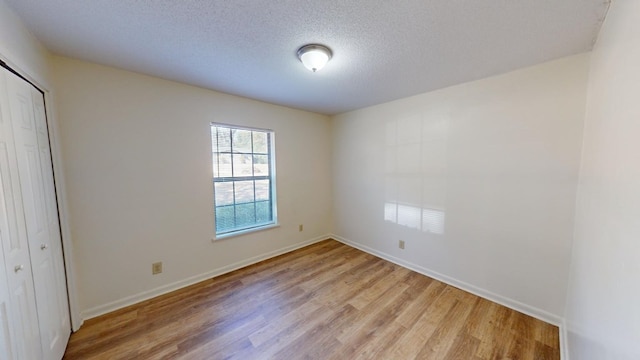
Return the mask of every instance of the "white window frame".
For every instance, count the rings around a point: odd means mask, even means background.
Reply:
[[[214,157],[222,153],[213,148],[214,144],[213,139],[213,129],[216,127],[228,128],[234,130],[241,130],[261,132],[266,133],[268,137],[268,157],[269,175],[265,178],[269,179],[270,186],[269,193],[271,205],[271,211],[272,217],[271,221],[264,223],[257,223],[225,231],[218,233],[216,222],[216,214],[217,210],[216,203],[216,182],[230,182],[256,180],[264,180],[265,176],[242,176],[216,177],[215,168],[212,174],[213,203],[214,207],[214,236],[213,240],[218,240],[231,237],[268,229],[279,226],[277,220],[276,181],[275,150],[275,133],[272,129],[257,128],[214,122],[210,122],[210,133],[212,137],[212,166],[216,166],[216,160]],[[231,148],[229,153],[233,154],[233,143],[230,144]],[[251,156],[256,156],[252,146]],[[233,205],[236,204],[234,195]],[[254,203],[256,202],[254,195]],[[216,179],[223,179],[217,181]]]

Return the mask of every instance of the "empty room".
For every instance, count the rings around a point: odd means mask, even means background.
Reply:
[[[142,1],[0,0],[0,360],[110,359],[376,359],[489,360],[493,359],[640,360],[640,140],[640,0],[583,0],[231,1]]]

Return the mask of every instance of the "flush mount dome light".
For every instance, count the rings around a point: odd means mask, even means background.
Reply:
[[[332,57],[332,53],[330,49],[322,45],[314,44],[309,44],[300,48],[297,52],[297,54],[300,60],[306,68],[314,72],[315,72],[323,68],[326,64]]]

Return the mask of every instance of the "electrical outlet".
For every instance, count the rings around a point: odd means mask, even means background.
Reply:
[[[162,273],[163,269],[162,264],[162,262],[157,262],[152,264],[152,274],[154,275]]]
[[[299,227],[299,232],[302,232],[303,230],[303,224],[300,224]]]
[[[399,240],[399,248],[401,249],[405,249],[405,241],[403,240]]]

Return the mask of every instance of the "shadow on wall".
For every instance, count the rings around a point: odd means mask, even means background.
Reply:
[[[445,208],[447,192],[447,148],[448,120],[444,115],[424,113],[386,122],[385,161],[385,189],[384,220],[388,223],[424,232],[435,238],[442,238],[445,233]]]

